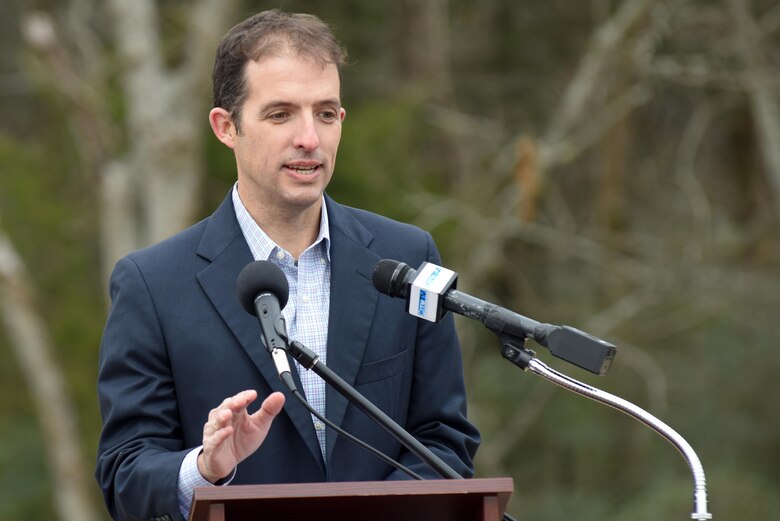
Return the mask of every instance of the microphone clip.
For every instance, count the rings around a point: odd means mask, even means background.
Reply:
[[[319,362],[319,356],[299,342],[294,340],[288,344],[288,353],[305,369],[310,370]]]
[[[514,364],[525,372],[528,368],[530,361],[535,357],[536,353],[532,350],[525,347],[527,338],[506,334],[500,335],[502,357]]]

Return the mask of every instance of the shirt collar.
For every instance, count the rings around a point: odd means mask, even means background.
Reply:
[[[232,199],[235,213],[240,227],[255,260],[267,260],[278,250],[282,250],[262,229],[251,216],[241,200],[235,183],[232,192]],[[319,232],[314,242],[308,247],[306,251],[319,246],[324,252],[326,258],[330,263],[330,240],[327,207],[323,196],[321,207],[321,215]]]

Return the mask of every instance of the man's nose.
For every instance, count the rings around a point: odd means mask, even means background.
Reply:
[[[299,125],[296,130],[296,134],[294,138],[294,146],[297,148],[302,148],[305,150],[312,151],[319,147],[319,138],[314,119],[308,117],[299,120]]]

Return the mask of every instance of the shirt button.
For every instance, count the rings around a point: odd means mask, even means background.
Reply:
[[[311,299],[307,296],[303,296],[302,299],[304,303],[308,303],[310,300]]]
[[[315,430],[320,431],[321,431],[325,429],[325,425],[323,422],[319,421],[316,421],[314,422]]]
[[[277,259],[279,260],[283,260],[285,257],[285,253],[282,251],[278,251],[276,254]]]

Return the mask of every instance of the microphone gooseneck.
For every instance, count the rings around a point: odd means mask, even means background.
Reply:
[[[522,369],[538,375],[563,388],[614,408],[638,420],[655,431],[676,447],[689,464],[694,480],[694,511],[690,517],[695,520],[709,520],[713,517],[707,510],[706,482],[701,462],[691,446],[673,429],[646,411],[627,401],[576,380],[550,368],[534,357],[534,352],[523,348],[525,338],[531,338],[541,345],[547,347],[553,355],[598,374],[605,374],[614,358],[616,348],[611,344],[571,327],[542,324],[449,287],[440,288],[435,291],[442,308],[482,322],[486,327],[500,336],[502,344],[502,356]],[[385,259],[375,265],[372,280],[375,288],[382,293],[409,300],[413,292],[426,291],[425,282],[418,281],[418,272],[400,261]],[[409,313],[425,318],[409,306]]]

